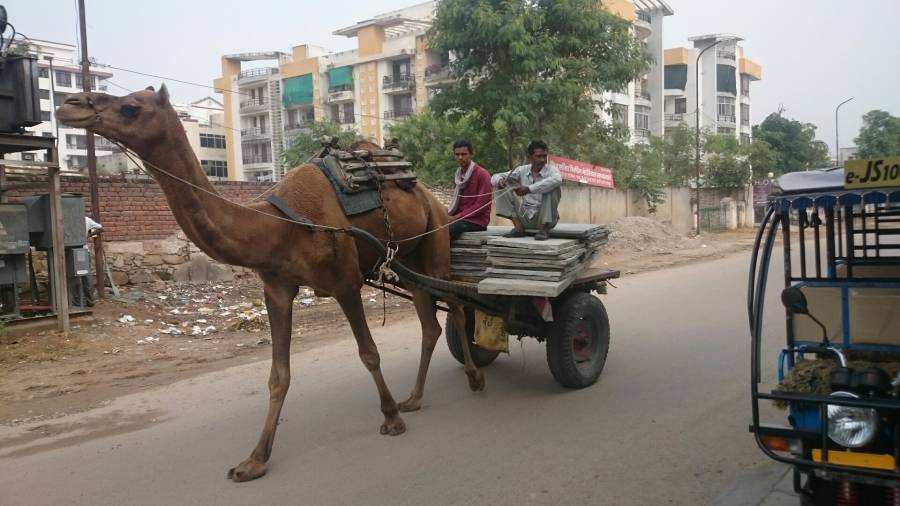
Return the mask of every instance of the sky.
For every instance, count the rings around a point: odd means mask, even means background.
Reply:
[[[840,144],[845,147],[851,145],[862,124],[862,114],[878,108],[900,116],[900,36],[895,25],[900,16],[900,0],[666,0],[676,13],[664,20],[663,33],[665,47],[689,46],[689,36],[713,33],[733,33],[744,38],[745,56],[762,65],[763,79],[751,87],[753,124],[760,122],[769,114],[783,107],[786,116],[816,125],[818,138],[835,147],[835,105],[848,98],[856,97],[840,109]],[[89,54],[100,63],[211,86],[220,73],[220,56],[233,53],[273,50],[290,51],[291,46],[307,43],[337,51],[356,48],[356,40],[332,35],[333,31],[382,13],[416,4],[418,0],[257,1],[238,3],[204,0],[154,0],[147,2],[112,0],[86,0]],[[16,28],[31,38],[71,43],[77,43],[77,0],[0,0]],[[212,89],[166,81],[175,101],[186,102],[216,94]],[[163,80],[115,70],[112,83],[133,90],[159,84]]]

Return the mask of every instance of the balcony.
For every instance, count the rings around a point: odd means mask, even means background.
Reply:
[[[244,155],[242,159],[244,165],[251,165],[268,164],[272,163],[272,159],[271,154],[267,154],[257,155]]]
[[[267,108],[268,103],[265,99],[257,98],[253,98],[240,102],[240,111],[241,113],[257,111],[262,110]]]
[[[354,91],[352,86],[341,86],[333,88],[329,88],[329,92],[326,101],[328,104],[335,103],[354,101]]]
[[[241,72],[238,77],[239,80],[248,80],[268,77],[270,75],[279,74],[279,68],[256,68],[254,69],[249,69]]]
[[[717,117],[718,122],[721,123],[732,124],[732,125],[736,123],[736,117],[733,115],[725,115],[719,114]]]
[[[666,126],[678,126],[684,122],[684,113],[666,113],[664,116],[664,121],[665,119]]]
[[[651,18],[648,12],[638,10],[635,14],[636,16],[634,21],[634,25],[637,37],[640,39],[646,39],[652,33]]]
[[[634,135],[636,139],[649,139],[651,135],[651,131],[649,129],[639,128],[635,128],[634,131]]]
[[[411,91],[415,86],[414,76],[407,74],[399,74],[401,75],[385,76],[383,79],[383,91],[386,93],[403,93]]]
[[[292,124],[288,124],[284,126],[284,138],[293,138],[307,130],[310,126],[312,122],[296,122]]]
[[[650,105],[651,98],[651,94],[647,91],[636,85],[634,92],[634,97],[637,102],[646,102],[646,105]]]
[[[736,62],[736,54],[733,48],[717,48],[716,50],[717,58],[719,59],[728,60],[732,62]]]
[[[426,86],[438,86],[451,83],[455,81],[451,67],[448,65],[443,66],[439,65],[433,65],[426,68],[425,73],[425,82]]]
[[[412,115],[412,109],[399,109],[397,110],[388,110],[384,112],[383,118],[386,120],[392,120],[407,117]]]
[[[258,127],[252,127],[250,128],[246,128],[241,130],[241,135],[242,141],[245,140],[255,139],[269,137],[268,133],[262,129]]]

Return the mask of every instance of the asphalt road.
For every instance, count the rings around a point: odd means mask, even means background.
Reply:
[[[121,398],[97,410],[51,422],[40,428],[0,428],[0,505],[267,505],[306,505],[595,504],[611,505],[706,504],[745,476],[769,464],[746,431],[749,418],[749,343],[745,305],[747,252],[720,259],[620,279],[604,299],[612,324],[612,345],[606,368],[597,385],[578,391],[564,390],[553,381],[546,364],[543,345],[533,340],[512,343],[512,353],[486,369],[487,390],[480,394],[470,393],[463,372],[441,342],[433,362],[423,411],[404,415],[409,431],[398,438],[378,435],[381,418],[376,392],[349,335],[334,344],[292,356],[293,378],[267,476],[239,485],[225,479],[226,471],[247,456],[258,436],[267,403],[268,362],[239,366],[178,383],[162,389]],[[412,384],[418,357],[418,323],[411,319],[372,329],[381,348],[384,373],[398,400],[403,400]],[[769,311],[766,324],[776,332],[781,321],[776,311]]]

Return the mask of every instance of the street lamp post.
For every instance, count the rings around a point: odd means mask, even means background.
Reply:
[[[836,156],[835,160],[836,162],[836,166],[840,167],[841,165],[840,155],[839,134],[839,125],[838,116],[840,107],[845,104],[853,100],[854,96],[844,101],[839,104],[835,109],[835,130],[836,144],[835,142]]]
[[[696,125],[695,138],[695,190],[696,212],[696,235],[700,236],[700,95],[699,90],[700,86],[699,75],[699,63],[703,53],[723,42],[734,40],[735,39],[719,39],[699,52],[695,64],[695,103],[696,107],[695,116]]]

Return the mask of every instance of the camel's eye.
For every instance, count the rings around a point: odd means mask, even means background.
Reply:
[[[120,107],[120,112],[124,117],[133,119],[137,117],[141,110],[141,106],[125,104]]]

